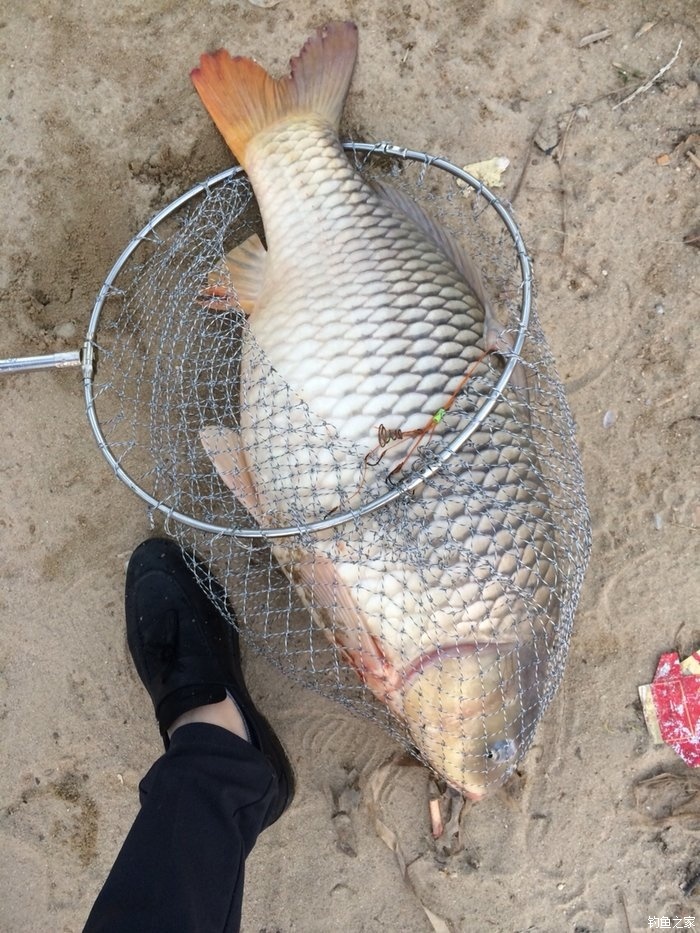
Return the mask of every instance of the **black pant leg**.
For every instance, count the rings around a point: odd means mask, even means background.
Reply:
[[[89,917],[83,933],[236,933],[240,925],[245,860],[265,824],[265,820],[276,791],[276,776],[264,756],[248,743],[223,728],[206,724],[183,725],[174,733],[168,751],[155,763],[141,783],[141,808]]]

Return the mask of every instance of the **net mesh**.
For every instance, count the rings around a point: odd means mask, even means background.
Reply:
[[[485,419],[453,455],[441,456],[491,395],[504,367],[500,355],[477,360],[457,395],[420,439],[401,439],[388,431],[391,412],[378,412],[377,447],[370,451],[346,440],[314,414],[275,371],[247,332],[245,317],[236,305],[214,310],[200,299],[226,251],[264,228],[249,183],[241,172],[208,186],[148,232],[106,291],[93,341],[99,355],[93,384],[94,408],[104,442],[120,469],[167,514],[188,517],[208,527],[168,519],[167,530],[207,568],[199,573],[203,585],[250,646],[301,683],[380,723],[451,785],[477,798],[504,780],[524,754],[561,677],[590,542],[589,522],[572,419],[534,308],[514,378]],[[379,150],[349,155],[367,177],[379,177],[408,194],[467,246],[508,329],[518,335],[524,285],[512,235],[484,196],[429,162],[419,163]],[[265,475],[266,499],[275,507],[254,515],[223,481],[202,445],[201,430],[220,432],[224,448],[243,421],[247,424],[246,454]],[[363,507],[411,479],[414,484],[380,507],[363,513]],[[271,537],[264,529],[295,527],[294,535]]]

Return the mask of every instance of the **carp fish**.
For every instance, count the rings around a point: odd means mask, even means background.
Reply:
[[[383,476],[400,473],[406,463],[405,437],[450,439],[446,403],[456,398],[470,373],[494,385],[499,373],[492,360],[509,354],[513,342],[497,318],[478,269],[461,242],[404,192],[363,176],[348,159],[339,138],[339,124],[357,55],[357,28],[342,21],[318,29],[292,61],[290,75],[275,80],[257,62],[220,51],[203,55],[191,78],[206,108],[247,175],[260,209],[266,244],[256,235],[235,247],[211,274],[204,295],[214,308],[236,307],[246,314],[240,358],[240,413],[232,426],[205,426],[199,436],[220,477],[261,528],[300,523],[299,514],[323,515],[337,508],[338,475],[350,492]],[[272,541],[272,551],[320,628],[408,734],[420,757],[452,787],[477,800],[507,779],[526,747],[548,698],[547,675],[559,610],[556,548],[527,413],[527,369],[519,363],[487,425],[477,431],[444,484],[426,483],[399,504],[410,539],[404,547],[389,546],[382,534],[382,510],[334,531]],[[294,404],[281,411],[270,397],[270,376],[280,378]],[[378,423],[396,442],[377,455]],[[317,421],[316,442],[301,430],[301,417]]]

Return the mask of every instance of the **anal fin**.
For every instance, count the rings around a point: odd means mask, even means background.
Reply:
[[[220,477],[227,487],[232,490],[237,499],[251,514],[256,521],[261,522],[262,509],[248,460],[242,447],[239,434],[236,430],[213,425],[201,429],[199,433],[201,443]]]
[[[384,652],[380,639],[371,633],[369,621],[365,613],[358,605],[351,590],[343,580],[331,558],[314,551],[298,552],[295,560],[282,562],[287,574],[297,587],[303,602],[307,605],[327,639],[335,645],[342,659],[353,668],[360,679],[376,698],[389,707],[398,716],[402,716],[401,693],[404,678]]]

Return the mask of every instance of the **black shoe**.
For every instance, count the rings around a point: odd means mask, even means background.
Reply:
[[[266,756],[278,779],[278,794],[266,826],[276,821],[290,803],[294,792],[293,772],[280,743],[272,729],[253,704],[242,675],[237,631],[223,616],[198,583],[195,574],[204,573],[194,561],[194,569],[186,561],[179,547],[171,540],[154,538],[143,542],[132,554],[127,571],[125,599],[127,638],[136,669],[151,697],[166,750],[169,744],[167,730],[180,715],[196,707],[222,701],[230,694],[244,719],[252,744]],[[225,603],[223,591],[207,578],[207,585],[217,590],[217,597]]]

